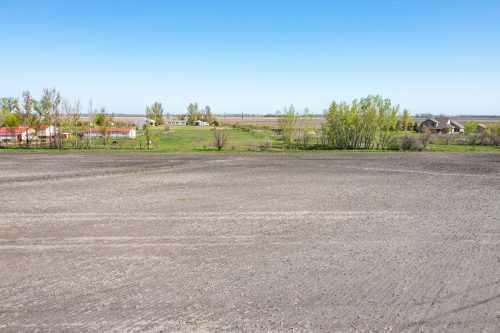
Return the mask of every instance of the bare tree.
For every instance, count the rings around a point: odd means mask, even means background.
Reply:
[[[432,137],[432,133],[425,127],[423,127],[422,130],[422,135],[421,139],[423,148],[425,150],[427,150]]]
[[[41,111],[43,119],[42,118],[43,125],[48,126],[47,132],[48,130],[49,144],[50,148],[54,147],[53,146],[53,142],[51,126],[52,121],[51,106],[51,98],[49,90],[50,89],[44,88],[44,92],[41,101]]]
[[[24,91],[22,97],[23,95],[22,108],[23,112],[22,113],[22,122],[26,129],[26,148],[30,148],[30,131],[36,118],[34,116],[32,113],[33,105],[33,101],[29,91]]]
[[[70,135],[74,136],[75,140],[73,143],[74,148],[78,145],[77,138],[77,125],[80,118],[80,100],[78,100],[73,104],[69,103],[66,99],[61,102],[61,110],[64,118],[65,124],[66,122],[69,129]]]
[[[60,147],[60,136],[58,139],[57,132],[57,127],[60,123],[59,105],[61,101],[60,93],[55,90],[55,88],[49,89],[44,87],[44,91],[42,99],[42,107],[44,111],[45,115],[45,123],[49,126],[49,130],[50,148],[56,148]]]
[[[152,119],[153,115],[153,109],[152,111],[151,107],[147,106],[146,109],[146,121],[144,125],[144,130],[146,138],[147,143],[147,147],[148,151],[150,149],[151,139],[151,126],[150,119]]]
[[[33,127],[37,134],[44,120],[45,115],[44,112],[42,100],[38,101],[40,100],[33,99],[32,101],[33,105],[33,110],[36,112],[33,114],[34,120]]]
[[[69,110],[71,110],[69,116],[71,126],[72,134],[74,135],[75,143],[74,141],[75,146],[78,146],[78,124],[80,120],[81,114],[81,104],[80,99],[79,99],[74,102],[73,107]]]
[[[228,139],[228,133],[226,130],[222,129],[215,128],[213,131],[213,144],[219,151],[226,146]]]
[[[88,133],[85,134],[87,134],[89,147],[90,149],[92,147],[92,143],[91,128],[95,127],[94,126],[94,116],[93,101],[91,97],[89,100],[87,116],[88,123]]]
[[[61,102],[61,106],[62,122],[68,123],[70,129],[71,131],[71,125],[70,116],[72,107],[70,103],[69,103],[67,99],[63,99]]]

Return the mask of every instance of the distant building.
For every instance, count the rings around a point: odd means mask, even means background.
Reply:
[[[141,118],[143,119],[139,119],[135,121],[134,120],[134,125],[139,127],[143,127],[148,121],[150,126],[154,126],[156,125],[156,121],[152,119],[146,118]]]
[[[105,132],[109,137],[116,138],[136,138],[136,130],[132,128],[106,128]],[[103,133],[102,129],[98,128],[86,128],[85,131],[84,135],[91,138],[96,137],[102,137]]]
[[[174,126],[182,126],[186,125],[186,121],[184,120],[166,120],[165,123],[165,125]]]
[[[429,130],[430,132],[437,133],[446,133],[444,134],[453,133],[464,133],[464,126],[456,121],[448,117],[444,118],[429,118],[422,122],[420,126],[421,131],[425,129]]]
[[[487,127],[486,125],[482,124],[477,124],[475,131],[477,133],[482,133],[486,131]]]
[[[43,140],[44,139],[52,137],[55,137],[58,132],[56,128],[52,125],[43,125],[39,127],[36,133],[36,134],[38,138]]]
[[[209,124],[210,123],[199,120],[196,120],[198,121],[195,121],[193,125],[196,126],[209,126]]]
[[[0,128],[0,141],[24,141],[27,139],[28,135],[30,139],[34,137],[36,133],[33,129],[23,126],[19,126],[13,129],[12,129],[5,127]]]

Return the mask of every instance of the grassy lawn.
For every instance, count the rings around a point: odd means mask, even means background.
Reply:
[[[477,145],[473,146],[469,145],[449,144],[430,144],[429,149],[429,151],[444,152],[454,152],[477,151],[496,151],[500,152],[500,148],[489,145]]]
[[[151,142],[150,151],[167,152],[184,152],[217,150],[214,146],[213,128],[209,127],[181,126],[170,126],[168,131],[163,127],[155,127],[151,129]],[[259,150],[268,139],[272,146],[281,146],[282,144],[276,134],[268,129],[235,129],[231,127],[224,128],[228,133],[228,141],[224,150],[237,151]],[[109,138],[106,146],[103,145],[102,139],[92,139],[91,149],[74,149],[70,142],[65,142],[63,151],[79,152],[84,151],[147,151],[147,141],[143,130],[138,130],[136,140]],[[31,147],[30,149],[25,149],[21,147],[17,148],[8,148],[0,149],[0,151],[17,151],[21,152],[26,151],[55,151],[52,149]]]
[[[157,150],[166,151],[191,151],[216,149],[213,145],[213,128],[207,127],[179,126],[171,126],[168,132],[161,128],[153,128],[152,135],[153,144]],[[228,133],[228,140],[225,149],[237,150],[254,149],[263,146],[266,139],[270,140],[273,145],[280,145],[279,139],[274,132],[266,129],[251,130],[247,130],[228,128],[224,128]],[[138,135],[136,141],[142,142],[143,146],[146,142],[146,138],[143,131],[138,131]]]

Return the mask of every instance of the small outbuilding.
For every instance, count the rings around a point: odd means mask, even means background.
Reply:
[[[136,130],[132,128],[106,128],[104,131],[108,137],[117,138],[132,138],[130,139],[136,138]],[[103,130],[99,128],[89,128],[85,129],[84,135],[91,138],[99,137],[103,137]]]
[[[209,126],[209,124],[210,123],[199,120],[196,120],[198,121],[195,121],[193,125],[196,126]]]
[[[149,122],[149,126],[154,126],[156,125],[156,121],[152,119],[146,118],[141,118],[143,119],[139,119],[135,121],[134,120],[134,125],[140,127],[142,127]]]
[[[186,121],[184,120],[166,120],[165,123],[165,125],[172,126],[184,126],[186,125]]]

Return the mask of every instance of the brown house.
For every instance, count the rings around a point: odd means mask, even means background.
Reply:
[[[429,118],[422,122],[420,126],[421,131],[425,129],[429,130],[430,132],[447,134],[452,133],[464,133],[464,126],[456,121],[455,121],[448,117],[443,118]]]
[[[477,133],[482,133],[486,131],[487,127],[486,125],[482,124],[477,124],[475,131]]]

